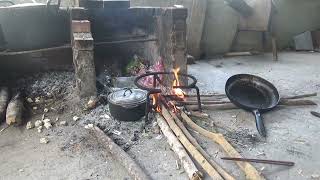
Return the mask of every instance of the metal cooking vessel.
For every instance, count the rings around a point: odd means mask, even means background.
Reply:
[[[139,120],[145,115],[145,111],[147,95],[146,91],[145,91],[138,89],[129,89],[127,88],[125,89],[113,92],[112,93],[108,95],[109,109],[112,116],[117,119],[121,121],[135,121]]]

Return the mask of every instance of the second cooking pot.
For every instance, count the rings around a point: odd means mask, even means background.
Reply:
[[[117,91],[116,91],[108,95],[109,109],[112,116],[117,119],[121,121],[136,121],[141,119],[145,114],[145,113],[147,94],[145,91],[138,89],[127,89],[129,88]]]

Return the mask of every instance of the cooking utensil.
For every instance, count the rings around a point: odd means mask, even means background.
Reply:
[[[270,164],[279,165],[290,166],[294,166],[295,163],[294,162],[284,161],[277,161],[271,160],[255,159],[239,158],[227,157],[223,157],[220,159],[227,160],[239,161],[250,162],[259,163]]]
[[[260,113],[269,111],[279,104],[280,96],[274,85],[262,78],[257,76],[246,74],[239,74],[231,77],[227,80],[225,87],[226,94],[230,101],[234,104],[240,108],[250,111],[254,114],[256,122],[256,126],[258,131],[261,136],[266,137],[266,132],[264,124]]]
[[[145,91],[138,89],[130,89],[126,88],[118,91],[112,92],[112,93],[108,95],[109,109],[112,116],[117,119],[121,121],[135,121],[139,120],[145,115],[145,111],[147,94]]]

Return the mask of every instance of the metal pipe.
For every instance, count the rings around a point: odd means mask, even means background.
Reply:
[[[269,160],[255,159],[239,158],[227,157],[223,157],[220,159],[226,160],[239,161],[250,162],[259,163],[270,164],[279,165],[290,166],[294,166],[295,163],[294,162],[284,161],[279,161]]]

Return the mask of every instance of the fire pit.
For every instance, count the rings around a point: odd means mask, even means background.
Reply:
[[[161,96],[161,98],[166,98],[174,100],[175,99],[183,100],[185,93],[182,89],[195,89],[196,91],[199,112],[202,110],[199,89],[196,85],[198,80],[193,76],[188,74],[180,73],[178,68],[172,72],[149,72],[141,75],[136,78],[134,82],[137,87],[147,91],[146,109],[145,116],[148,121],[148,115],[153,108],[156,111],[161,111],[157,102],[157,99]],[[172,87],[165,84],[163,79],[170,79],[170,75],[173,79]],[[191,81],[192,82],[185,85],[180,85],[179,79],[187,77],[187,82]],[[145,82],[149,80],[149,84]],[[142,85],[141,81],[145,81]],[[152,104],[151,100],[150,95],[152,98]],[[150,84],[150,80],[152,81]]]

